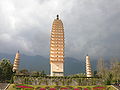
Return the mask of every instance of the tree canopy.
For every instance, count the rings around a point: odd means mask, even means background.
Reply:
[[[5,59],[5,58],[1,60],[0,61],[0,81],[3,82],[10,80],[13,74],[12,69],[13,65],[11,63],[9,59]]]

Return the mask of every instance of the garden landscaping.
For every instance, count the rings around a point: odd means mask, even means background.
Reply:
[[[8,89],[9,90],[116,90],[114,88],[109,85],[101,86],[103,85],[99,86],[48,86],[44,85],[46,86],[42,85],[44,86],[38,85],[34,85],[20,84],[11,84]]]

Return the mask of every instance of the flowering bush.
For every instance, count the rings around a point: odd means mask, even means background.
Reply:
[[[40,90],[47,90],[44,88],[40,88]]]
[[[95,90],[105,90],[108,88],[105,86],[101,86],[91,87],[87,86],[89,87],[81,87],[83,86],[79,87],[76,87],[76,88],[72,86],[68,86],[64,87],[63,85],[63,87],[59,86],[55,86],[53,87],[49,86],[43,87],[34,87],[29,85],[29,86],[25,84],[18,84],[14,86],[14,88],[19,89],[26,88],[24,89],[30,90],[34,90],[32,89],[39,90],[49,90],[47,89],[52,90],[59,90],[57,89],[62,90],[92,90],[90,89]]]
[[[69,90],[69,88],[65,87],[63,87],[59,90]]]
[[[101,90],[105,90],[107,88],[103,87],[95,87],[92,89]]]
[[[29,88],[33,89],[33,87],[25,86],[17,86],[15,87],[22,88]]]

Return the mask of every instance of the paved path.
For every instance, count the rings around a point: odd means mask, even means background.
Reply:
[[[112,85],[112,88],[113,86],[116,90],[120,90],[120,86]]]
[[[5,90],[6,86],[7,88],[8,83],[0,83],[0,90]]]

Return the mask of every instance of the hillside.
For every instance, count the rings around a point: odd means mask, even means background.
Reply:
[[[42,56],[38,56],[37,54],[37,56],[33,56],[21,55],[20,64],[20,69],[27,69],[31,71],[40,71],[44,70],[48,75],[50,70],[49,67],[50,67],[49,63],[49,59]],[[74,59],[76,58],[66,57],[65,58],[65,66],[64,64],[65,68],[65,75],[75,74],[80,73],[84,73],[85,71],[85,61]],[[0,53],[0,59],[5,58],[11,59],[9,60],[12,62],[12,64],[15,56],[16,55],[2,54]],[[94,70],[96,66],[96,62],[95,60],[91,60],[92,67]]]

